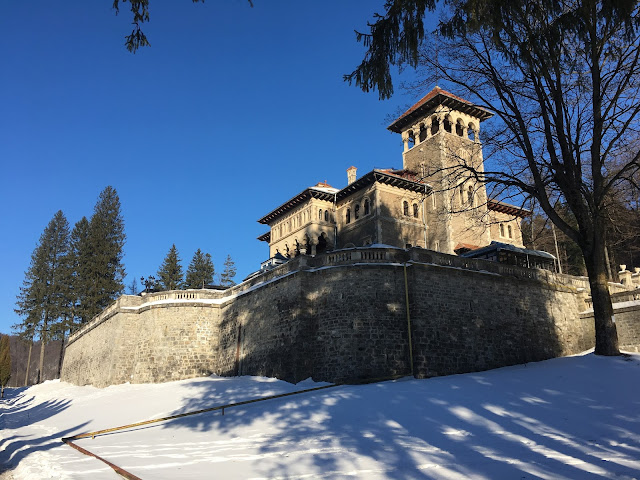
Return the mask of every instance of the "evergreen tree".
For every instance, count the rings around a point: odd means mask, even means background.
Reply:
[[[7,335],[0,335],[0,398],[4,398],[4,388],[8,383],[11,376],[11,360],[9,336]]]
[[[172,290],[181,289],[183,286],[183,274],[177,249],[174,244],[173,244],[163,262],[157,273],[159,285],[162,290]]]
[[[220,280],[220,284],[223,286],[230,287],[236,284],[234,280],[233,280],[236,274],[236,269],[235,264],[228,254],[224,264],[224,269],[221,275]]]
[[[128,287],[128,293],[131,295],[137,295],[139,290],[138,287],[136,277],[132,278],[131,282]]]
[[[204,254],[199,248],[195,253],[187,270],[186,277],[186,288],[203,288],[205,285],[213,283],[213,279],[215,271],[211,256],[209,253]]]
[[[32,325],[41,342],[38,384],[44,380],[42,376],[45,348],[52,332],[57,332],[61,323],[69,311],[70,298],[69,233],[68,223],[62,212],[58,211],[45,229],[32,255],[30,267],[27,272],[18,296],[15,312],[27,318],[21,325],[25,327]]]
[[[91,319],[90,312],[89,301],[91,278],[89,273],[92,260],[92,250],[89,241],[89,222],[85,216],[81,220],[76,223],[71,233],[71,243],[70,247],[71,253],[73,275],[72,278],[72,292],[74,300],[74,308],[73,315],[75,320],[81,324],[85,323]]]
[[[109,186],[102,191],[94,208],[94,212],[89,223],[88,240],[90,251],[90,259],[86,267],[87,279],[87,298],[83,312],[86,316],[84,321],[89,320],[99,313],[118,297],[124,290],[124,284],[125,270],[122,262],[123,256],[123,249],[126,238],[124,231],[124,222],[120,210],[121,208],[119,198],[116,191],[113,187]]]

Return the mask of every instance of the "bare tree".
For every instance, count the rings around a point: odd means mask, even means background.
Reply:
[[[367,90],[376,85],[375,55],[388,63],[402,63],[419,64],[429,67],[431,82],[436,76],[454,86],[455,91],[497,114],[490,132],[482,137],[490,159],[484,172],[476,171],[473,166],[461,161],[458,167],[476,178],[535,199],[554,224],[580,247],[588,273],[593,301],[596,332],[596,354],[619,355],[616,330],[608,285],[605,251],[611,192],[624,183],[630,183],[640,168],[640,149],[629,150],[629,140],[638,137],[640,63],[639,12],[638,2],[626,0],[533,0],[526,2],[502,2],[483,0],[447,2],[453,7],[440,29],[440,56],[419,53],[424,34],[414,23],[397,23],[401,31],[394,36],[377,35],[379,21],[390,22],[390,14],[401,19],[403,10],[415,9],[417,4],[431,6],[434,2],[415,0],[387,2],[387,13],[372,24],[368,56],[358,70],[346,78]],[[553,207],[559,201],[568,208],[577,224],[572,225],[559,215]],[[395,52],[386,48],[395,40]]]

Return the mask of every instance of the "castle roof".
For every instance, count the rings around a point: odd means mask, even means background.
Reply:
[[[436,87],[411,107],[390,125],[387,128],[391,131],[397,133],[401,133],[405,128],[414,124],[417,120],[430,114],[437,106],[441,105],[462,112],[479,119],[479,121],[483,121],[494,115],[486,109],[476,106],[470,102],[459,97],[436,86]]]
[[[544,258],[544,259],[554,261],[556,257],[546,251],[535,250],[518,247],[514,245],[495,241],[492,241],[489,245],[481,248],[463,253],[460,256],[468,258],[477,258],[492,252],[507,251],[512,252],[517,254],[534,256]]]
[[[257,221],[261,224],[268,224],[277,218],[291,210],[306,201],[312,198],[329,201],[333,201],[338,190],[323,182],[320,182],[314,186],[309,187],[287,201]],[[257,238],[260,240],[266,240],[263,238],[264,234],[260,237]]]
[[[347,197],[351,194],[375,182],[394,186],[415,192],[429,192],[432,190],[431,186],[421,181],[419,177],[410,171],[404,170],[382,169],[375,169],[345,187],[337,193],[336,199],[340,200]]]
[[[415,192],[430,192],[432,187],[421,181],[418,176],[411,172],[404,170],[382,169],[375,169],[340,190],[322,182],[312,187],[307,188],[258,220],[259,223],[268,225],[274,220],[312,198],[328,201],[338,201],[345,198],[364,187],[376,182],[394,186]],[[258,237],[258,240],[270,242],[270,233],[268,232]]]
[[[507,214],[515,217],[519,217],[523,218],[531,215],[532,212],[530,210],[519,207],[503,202],[493,199],[488,199],[487,204],[487,209],[494,211]]]

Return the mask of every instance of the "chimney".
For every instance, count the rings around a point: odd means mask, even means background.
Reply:
[[[354,166],[352,166],[347,169],[348,181],[348,185],[352,184],[356,179],[357,168]]]

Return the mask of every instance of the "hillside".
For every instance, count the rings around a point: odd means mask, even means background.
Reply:
[[[144,479],[233,478],[303,478],[562,479],[630,479],[640,477],[640,356],[608,358],[587,354],[478,373],[420,380],[409,379],[358,386],[343,386],[226,410],[224,417],[216,411],[76,442],[80,445]],[[79,387],[57,381],[11,391],[7,400],[0,404],[1,451],[0,464],[13,467],[11,473],[15,479],[66,478],[120,479],[109,467],[60,443],[60,437],[257,397],[293,391],[318,385],[311,382],[296,385],[261,377],[210,377],[155,385],[122,385],[105,388]]]

